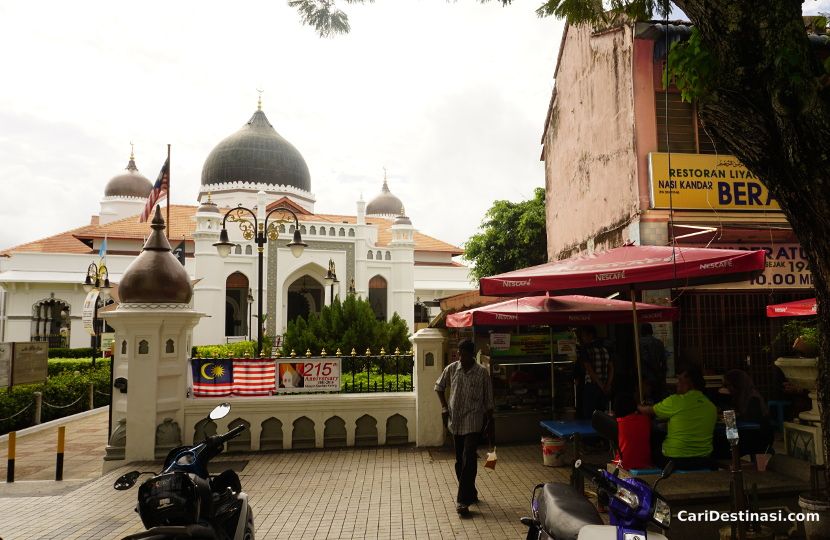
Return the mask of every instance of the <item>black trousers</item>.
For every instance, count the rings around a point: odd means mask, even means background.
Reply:
[[[463,504],[468,505],[477,500],[477,490],[475,486],[475,482],[477,471],[477,460],[476,449],[479,442],[480,433],[472,433],[463,435],[453,435],[456,456],[455,471],[459,483],[456,502]]]

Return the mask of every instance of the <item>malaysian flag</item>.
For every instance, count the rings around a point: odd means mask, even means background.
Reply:
[[[234,385],[233,359],[192,359],[193,391],[194,396],[201,397],[207,397],[226,396],[232,393]]]
[[[142,211],[139,222],[146,222],[153,209],[159,201],[167,196],[169,189],[169,180],[170,176],[169,165],[169,155],[164,164],[154,185],[153,189],[149,195],[143,211]]]
[[[276,372],[274,360],[268,359],[249,359],[235,359],[233,362],[233,392],[235,395],[246,396],[269,395],[275,392],[275,374]]]

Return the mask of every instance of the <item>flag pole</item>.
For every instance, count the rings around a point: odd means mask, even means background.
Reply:
[[[166,217],[167,225],[166,230],[168,242],[169,242],[171,225],[170,218],[170,211],[171,199],[170,195],[171,183],[171,168],[170,164],[171,144],[167,144],[168,156],[167,155],[168,171],[168,190],[167,197],[168,201],[166,213]]]

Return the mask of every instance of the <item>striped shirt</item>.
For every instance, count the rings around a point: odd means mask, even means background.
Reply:
[[[448,386],[451,394],[448,401],[449,415],[448,429],[455,435],[463,435],[480,432],[483,428],[486,413],[494,409],[492,388],[488,370],[479,364],[474,364],[467,372],[462,368],[459,360],[448,365],[444,370],[435,385],[435,391],[444,392]]]

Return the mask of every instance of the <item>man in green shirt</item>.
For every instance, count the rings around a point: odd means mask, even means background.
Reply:
[[[667,435],[662,444],[662,455],[658,452],[653,452],[655,464],[662,466],[669,460],[674,461],[676,468],[687,470],[712,468],[711,454],[713,450],[712,439],[717,416],[716,406],[701,392],[705,387],[705,381],[699,368],[692,366],[678,376],[676,393],[670,396],[653,406],[639,406],[640,413],[654,416],[661,420],[668,420]]]

